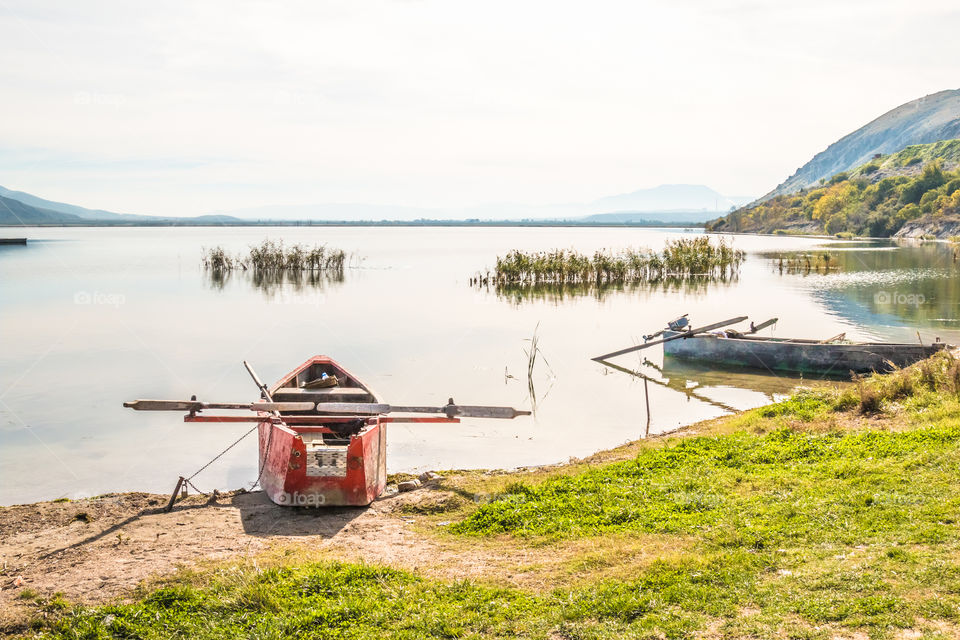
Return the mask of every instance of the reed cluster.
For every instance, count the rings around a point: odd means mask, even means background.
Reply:
[[[831,255],[827,253],[821,254],[803,254],[788,256],[780,256],[777,262],[777,267],[780,273],[802,273],[819,272],[826,273],[832,271],[838,271],[840,267],[839,261],[835,260]]]
[[[259,245],[251,245],[246,255],[232,255],[219,246],[209,250],[203,249],[201,261],[205,269],[216,272],[226,272],[234,270],[250,270],[262,272],[327,272],[342,273],[347,259],[347,254],[342,250],[329,248],[324,245],[307,246],[299,244],[285,246],[282,241],[263,240]]]
[[[497,258],[495,270],[470,279],[470,285],[484,286],[488,285],[589,284],[652,282],[668,278],[690,279],[707,278],[723,279],[737,274],[745,256],[743,251],[734,249],[722,238],[716,243],[705,237],[668,241],[662,252],[627,250],[616,252],[601,250],[590,256],[571,250],[560,249],[543,252],[527,252],[512,250],[506,256]]]

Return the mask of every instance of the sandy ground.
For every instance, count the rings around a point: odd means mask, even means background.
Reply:
[[[422,562],[436,562],[443,552],[412,527],[416,519],[398,513],[399,506],[439,496],[439,492],[427,488],[378,500],[371,507],[314,509],[283,507],[272,504],[262,492],[228,494],[212,499],[197,495],[178,502],[172,512],[163,511],[169,497],[136,492],[68,502],[49,502],[0,508],[0,629],[24,618],[28,611],[19,596],[26,588],[45,596],[60,592],[73,602],[99,603],[129,594],[142,581],[201,561],[256,554],[275,544],[297,544],[313,549],[342,549],[344,557],[413,568]]]

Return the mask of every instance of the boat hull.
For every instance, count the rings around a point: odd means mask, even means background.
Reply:
[[[663,343],[664,355],[672,358],[710,362],[731,366],[747,367],[772,371],[788,371],[822,375],[845,376],[851,372],[860,373],[888,371],[895,367],[904,367],[930,356],[946,347],[945,343],[934,343],[929,345],[884,343],[826,344],[810,340],[792,340],[752,337],[725,337],[713,334],[704,334],[685,338],[681,338]],[[664,338],[682,335],[676,332],[665,331]]]
[[[367,506],[382,493],[386,485],[386,426],[388,419],[381,416],[361,417],[338,417],[309,412],[287,412],[282,414],[282,422],[269,414],[261,414],[263,421],[259,423],[260,483],[270,500],[279,505],[312,507],[331,506]],[[315,356],[276,383],[270,390],[274,399],[296,400],[307,399],[320,402],[377,402],[376,394],[328,356]],[[313,389],[305,388],[304,382],[322,373],[336,377],[338,383],[327,388]]]
[[[322,433],[289,427],[269,421],[261,422],[259,426],[261,477],[260,483],[270,500],[279,505],[315,507],[326,506],[365,506],[374,501],[384,490],[386,483],[386,425],[375,417],[360,433],[350,437],[348,445],[331,447],[316,443],[322,438]]]

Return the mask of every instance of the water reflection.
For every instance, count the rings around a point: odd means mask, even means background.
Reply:
[[[299,293],[320,291],[329,286],[342,284],[345,279],[343,271],[331,270],[272,270],[256,269],[244,270],[204,269],[205,280],[211,289],[223,291],[231,281],[242,282],[262,292],[268,297],[273,297],[281,291]]]
[[[481,291],[494,294],[500,299],[515,305],[536,302],[546,302],[557,304],[582,298],[588,297],[601,302],[609,297],[624,293],[669,294],[681,293],[695,297],[707,295],[711,291],[721,290],[735,284],[740,280],[738,275],[728,276],[722,278],[707,276],[665,278],[654,281],[638,283],[554,283],[482,285],[477,288]]]
[[[621,372],[641,380],[647,383],[651,383],[680,392],[690,399],[695,399],[727,412],[736,412],[736,408],[721,401],[715,400],[703,395],[696,390],[698,385],[690,386],[688,382],[679,378],[659,377],[652,377],[640,371],[621,366],[605,360],[597,361],[612,370]],[[662,374],[662,369],[645,358],[643,365],[652,367]]]
[[[643,382],[647,416],[647,427],[645,435],[649,435],[650,414],[649,393],[648,383],[672,390],[685,397],[688,402],[695,401],[726,413],[734,413],[741,410],[779,401],[787,397],[798,387],[820,387],[850,384],[849,380],[835,377],[812,378],[782,373],[751,371],[740,368],[723,367],[708,363],[696,363],[666,358],[662,367],[645,357],[638,369],[631,368],[607,361],[598,361],[612,372],[622,373]]]
[[[952,244],[933,242],[895,244],[886,240],[867,243],[853,243],[856,247],[826,245],[827,251],[818,252],[828,255],[831,271],[825,272],[814,269],[808,271],[782,272],[785,278],[796,279],[833,312],[858,324],[869,326],[894,326],[907,324],[908,334],[917,328],[938,329],[955,329],[960,327],[958,304],[960,300],[960,248]],[[776,272],[781,258],[796,260],[799,253],[763,253],[762,257],[769,258]]]

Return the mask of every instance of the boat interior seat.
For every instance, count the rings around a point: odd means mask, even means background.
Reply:
[[[274,392],[274,396],[281,394],[286,395],[370,395],[368,391],[362,388],[350,387],[332,387],[326,388],[308,389],[292,387],[281,387]]]
[[[350,387],[337,387],[317,389],[303,389],[292,387],[282,387],[272,394],[274,401],[308,401],[320,403],[327,402],[343,402],[364,403],[377,402],[376,398],[368,391],[362,388]]]

